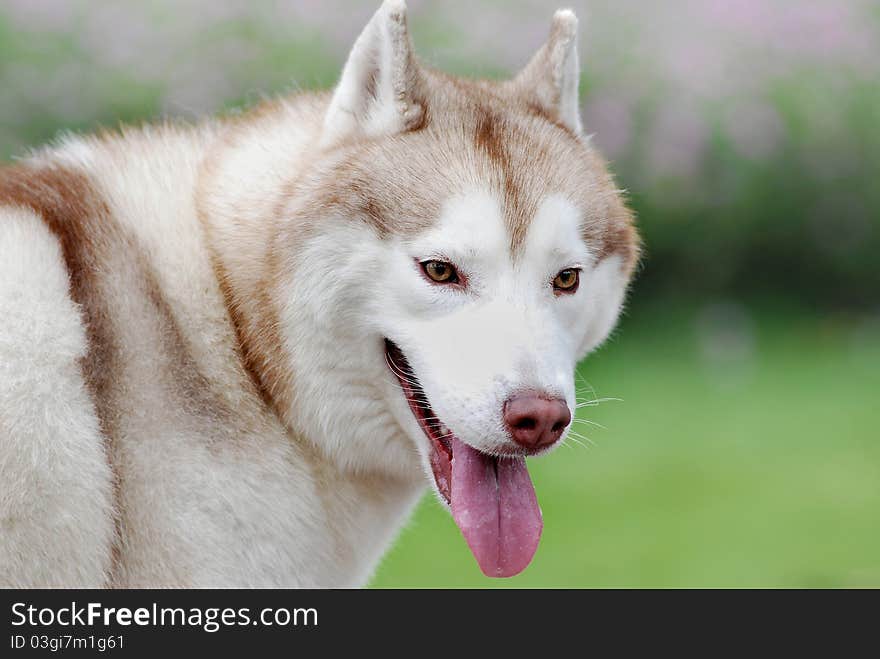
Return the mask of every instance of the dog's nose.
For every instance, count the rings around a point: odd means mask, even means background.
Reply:
[[[558,397],[552,397],[538,393],[523,393],[509,398],[505,403],[503,409],[503,419],[512,439],[518,444],[530,452],[535,452],[553,444],[558,440],[571,420],[571,414],[565,399]]]

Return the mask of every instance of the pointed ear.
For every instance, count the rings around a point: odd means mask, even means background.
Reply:
[[[548,41],[538,51],[529,63],[511,83],[515,93],[535,105],[543,112],[566,126],[577,134],[581,134],[582,130],[579,108],[579,62],[577,48],[578,19],[571,10],[557,10],[554,16]]]
[[[422,75],[413,53],[406,25],[406,6],[404,0],[385,0],[356,41],[346,63],[325,117],[323,140],[326,145],[354,135],[368,136],[401,132],[415,128],[423,122],[425,112]]]

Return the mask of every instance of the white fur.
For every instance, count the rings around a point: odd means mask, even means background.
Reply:
[[[393,420],[387,404],[388,387],[399,387],[385,364],[381,334],[375,330],[376,305],[382,305],[387,293],[379,282],[368,284],[375,295],[365,293],[365,284],[374,281],[376,271],[381,269],[388,248],[364,225],[328,223],[329,227],[307,245],[298,258],[299,266],[292,274],[286,293],[282,321],[287,330],[285,339],[293,362],[302,365],[300,371],[311,376],[299,378],[292,413],[301,434],[310,438],[327,457],[350,470],[390,472],[405,480],[412,479],[417,456],[411,440]],[[296,285],[305,278],[326,282],[320,287]],[[340,346],[359,346],[351,350],[340,351]]]
[[[29,211],[12,208],[0,211],[0,588],[27,585],[61,586],[74,584],[93,587],[103,586],[109,562],[113,529],[111,476],[96,416],[82,382],[78,361],[85,355],[86,339],[79,311],[69,298],[67,276],[57,242],[39,218]]]
[[[574,13],[570,10],[560,10],[555,15],[555,20],[562,28],[564,36],[559,45],[553,52],[554,80],[559,92],[558,108],[561,121],[570,127],[575,133],[580,134],[582,129],[579,107],[579,81],[580,73],[577,43],[577,33],[578,21]]]
[[[532,390],[562,396],[574,410],[573,368],[578,358],[598,336],[592,327],[593,317],[617,316],[621,297],[599,292],[605,286],[624,287],[623,276],[616,280],[595,279],[592,258],[579,230],[580,213],[562,197],[555,194],[544,199],[531,225],[522,255],[512,255],[499,201],[486,192],[475,192],[449,200],[435,227],[411,240],[391,242],[384,256],[387,274],[382,283],[383,294],[370,317],[375,318],[376,332],[393,339],[404,351],[438,417],[462,440],[486,452],[510,452],[516,448],[508,436],[501,417],[504,401],[519,391]],[[453,262],[467,280],[467,291],[430,284],[419,274],[416,262],[436,258]],[[558,272],[569,267],[582,267],[582,286],[572,295],[554,295],[552,282]],[[404,405],[394,405],[399,420],[412,416]],[[417,432],[417,444],[427,465],[426,443]],[[388,399],[401,398],[392,384]],[[584,302],[595,299],[596,307]]]
[[[413,96],[414,63],[406,27],[405,4],[402,0],[386,0],[355,42],[325,117],[323,143],[330,144],[356,134],[371,136],[396,132],[419,120],[423,109]]]

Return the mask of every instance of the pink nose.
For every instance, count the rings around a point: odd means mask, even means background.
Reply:
[[[513,440],[522,447],[531,452],[535,452],[553,444],[558,440],[571,420],[571,414],[564,399],[535,393],[523,393],[510,398],[504,403],[503,414],[504,422]]]

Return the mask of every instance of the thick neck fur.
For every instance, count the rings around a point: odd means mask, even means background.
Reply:
[[[254,111],[252,120],[231,121],[206,158],[197,191],[197,204],[200,220],[205,228],[216,274],[235,329],[245,367],[260,397],[289,427],[292,383],[278,328],[277,313],[278,303],[273,261],[274,245],[279,223],[279,212],[287,185],[304,167],[304,156],[312,146],[319,125],[320,111],[313,103],[290,104],[278,101]]]
[[[328,517],[336,519],[325,527],[349,530],[333,541],[347,557],[355,573],[371,568],[426,484],[418,468],[410,468],[406,476],[375,469],[383,460],[363,463],[355,446],[350,452],[329,446],[325,434],[354,443],[357,429],[366,441],[381,445],[393,420],[368,408],[364,410],[365,423],[346,423],[345,417],[355,415],[363,406],[340,410],[341,423],[330,432],[301,401],[303,388],[294,374],[292,350],[336,356],[336,346],[318,345],[322,332],[320,327],[298,345],[291,345],[280,327],[287,288],[279,272],[279,234],[293,182],[308,173],[311,154],[315,152],[329,95],[309,94],[267,103],[226,124],[205,158],[197,184],[196,201],[198,214],[205,231],[217,279],[240,347],[242,360],[252,384],[270,412],[281,421],[296,452],[307,460]],[[329,409],[349,401],[332,399],[328,393],[326,404]],[[364,399],[358,392],[347,398]],[[354,385],[343,381],[338,389]]]
[[[336,239],[310,240],[311,226],[321,212],[292,220],[290,206],[296,203],[295,185],[310,176],[310,167],[323,147],[318,143],[328,95],[302,95],[257,108],[245,121],[231,123],[205,160],[197,194],[200,219],[205,226],[217,276],[241,347],[243,361],[256,390],[293,435],[300,437],[343,472],[378,474],[416,489],[424,485],[413,448],[389,413],[375,381],[376,365],[339,353],[337,341],[363,342],[359,327],[346,316],[357,310],[357,292],[345,283],[362,281],[353,269],[360,265],[352,255],[363,236],[347,234],[347,228],[327,220],[321,232],[326,239],[338,231]],[[292,260],[308,258],[339,264],[338,276],[322,278],[325,269],[320,269],[306,282],[291,281]],[[314,368],[325,370],[326,390],[307,389],[317,378],[297,376],[297,372],[311,374]],[[377,367],[384,374],[384,362]]]

